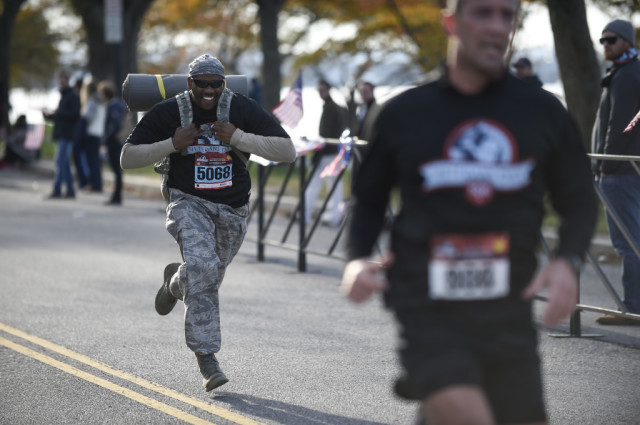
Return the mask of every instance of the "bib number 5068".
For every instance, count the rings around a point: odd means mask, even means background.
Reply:
[[[229,179],[231,167],[229,166],[221,166],[213,167],[199,166],[196,170],[196,177],[198,181],[217,181]]]

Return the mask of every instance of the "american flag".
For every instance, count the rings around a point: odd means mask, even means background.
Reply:
[[[341,142],[339,147],[339,151],[335,158],[322,170],[319,176],[320,178],[331,177],[336,176],[345,169],[349,162],[352,148],[353,144],[353,139],[350,137],[346,138],[340,138]]]
[[[640,110],[635,116],[629,123],[627,127],[623,130],[623,133],[626,133],[631,131],[640,120]]]
[[[305,155],[312,152],[315,152],[322,149],[326,144],[325,140],[321,138],[312,140],[309,140],[305,137],[298,139],[293,139],[294,145],[296,151],[297,157]]]
[[[295,128],[298,124],[303,116],[302,93],[302,82],[301,73],[300,70],[298,76],[287,95],[272,111],[275,116],[279,119],[281,123],[286,125],[291,128]]]
[[[32,150],[38,150],[41,146],[44,138],[45,128],[45,124],[37,124],[32,126],[28,126],[27,134],[24,141],[24,145],[25,149]]]

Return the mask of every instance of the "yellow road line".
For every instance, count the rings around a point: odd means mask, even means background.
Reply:
[[[143,395],[78,369],[65,363],[59,361],[1,337],[0,338],[0,344],[8,348],[44,363],[59,369],[69,374],[105,388],[113,392],[124,396],[137,402],[177,418],[185,422],[196,425],[215,425],[212,423],[202,419]]]
[[[103,372],[136,384],[146,389],[154,391],[163,395],[193,406],[240,425],[264,425],[260,423],[230,411],[183,394],[126,372],[120,371],[110,366],[92,359],[89,357],[73,351],[64,347],[27,333],[7,325],[0,322],[0,330],[26,340],[50,350],[95,368]]]

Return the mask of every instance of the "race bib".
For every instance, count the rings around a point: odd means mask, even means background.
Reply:
[[[429,263],[429,293],[431,299],[450,300],[482,300],[499,298],[507,296],[509,292],[509,276],[510,266],[508,257],[509,249],[509,238],[507,234],[497,233],[474,235],[443,235],[433,238],[431,245],[431,257]]]
[[[197,160],[196,162],[195,171],[195,189],[217,189],[232,186],[232,163],[227,164],[217,165],[214,162],[213,165],[199,165]]]
[[[207,123],[200,126],[200,131],[194,144],[185,149],[184,154],[188,155],[191,154],[195,155],[194,174],[194,189],[201,190],[219,189],[232,187],[233,183],[232,179],[233,175],[233,161],[231,155],[232,148],[216,139],[213,129],[213,123]]]

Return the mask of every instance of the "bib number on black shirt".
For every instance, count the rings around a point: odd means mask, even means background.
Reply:
[[[196,165],[195,170],[195,187],[199,189],[216,189],[231,186],[232,168],[232,164],[228,164],[226,165]]]
[[[197,190],[206,190],[228,188],[233,187],[233,160],[231,156],[231,147],[221,142],[215,137],[213,129],[214,123],[207,123],[200,126],[200,131],[196,139],[194,144],[185,149],[184,154],[191,154],[195,156],[194,167],[194,188]]]
[[[431,299],[450,300],[482,300],[500,298],[509,294],[509,240],[508,235],[499,233],[476,235],[444,235],[433,238],[431,245],[431,257],[429,263],[429,293]]]

